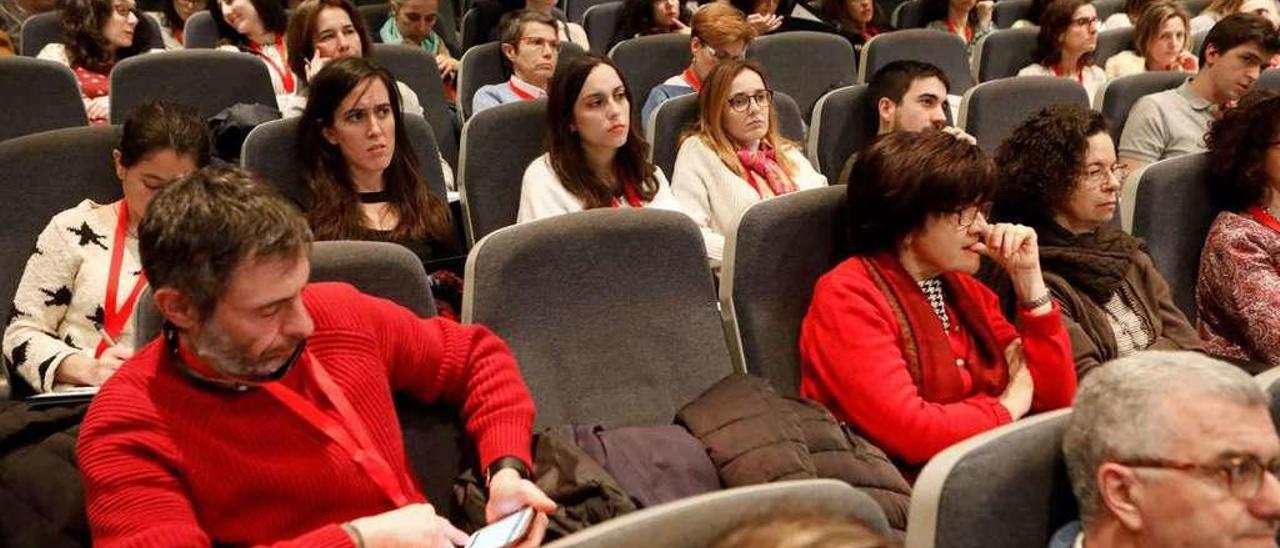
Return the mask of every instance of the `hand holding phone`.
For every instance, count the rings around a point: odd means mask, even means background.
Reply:
[[[514,545],[526,537],[535,517],[535,512],[531,507],[526,507],[476,531],[470,538],[466,548],[506,548]]]

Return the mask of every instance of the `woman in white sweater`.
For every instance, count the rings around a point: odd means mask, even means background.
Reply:
[[[3,352],[24,381],[39,393],[65,387],[101,385],[132,353],[135,341],[131,316],[139,294],[146,285],[138,257],[136,230],[153,194],[173,180],[208,162],[210,147],[203,119],[194,108],[166,103],[148,103],[138,107],[124,124],[120,143],[113,153],[116,172],[122,181],[123,200],[103,205],[87,200],[54,216],[36,240],[35,251],[28,260],[14,297],[14,316],[3,334]]]
[[[1094,53],[1097,47],[1099,24],[1096,10],[1090,0],[1053,0],[1046,8],[1041,17],[1036,49],[1033,57],[1040,61],[1027,66],[1018,72],[1018,76],[1045,76],[1068,78],[1079,83],[1085,89],[1090,104],[1107,79],[1105,71],[1094,63]]]
[[[815,170],[797,146],[779,135],[777,114],[772,107],[773,93],[766,81],[762,67],[753,61],[721,61],[708,76],[699,95],[699,122],[695,131],[686,136],[679,150],[673,173],[673,191],[682,208],[706,229],[709,255],[714,259],[721,259],[725,236],[734,231],[743,212],[754,203],[786,193],[825,186],[826,178]]]
[[[1137,20],[1133,43],[1134,49],[1124,51],[1112,56],[1105,64],[1108,80],[1149,71],[1178,71],[1194,74],[1199,69],[1197,57],[1190,53],[1189,16],[1183,6],[1171,1],[1161,0],[1147,6]]]
[[[631,93],[623,77],[611,60],[597,54],[583,54],[563,63],[557,69],[551,82],[548,97],[547,153],[534,160],[524,172],[518,219],[521,223],[573,212],[602,207],[651,207],[680,210],[662,172],[646,159],[648,146],[631,122]]]

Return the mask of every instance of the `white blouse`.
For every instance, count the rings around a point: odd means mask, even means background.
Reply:
[[[729,169],[717,154],[698,137],[693,135],[681,144],[673,171],[672,190],[681,207],[707,232],[707,245],[710,258],[722,259],[725,236],[734,232],[743,213],[750,206],[765,199],[744,179]],[[787,145],[782,152],[795,168],[792,179],[798,191],[827,186],[826,177],[815,170],[799,149]]]

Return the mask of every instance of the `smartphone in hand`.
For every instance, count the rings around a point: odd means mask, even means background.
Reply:
[[[526,507],[478,530],[471,536],[466,548],[504,548],[512,546],[521,540],[527,535],[535,517],[535,513],[532,508]]]

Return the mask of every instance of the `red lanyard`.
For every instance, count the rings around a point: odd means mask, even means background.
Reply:
[[[117,300],[128,226],[128,210],[126,201],[120,200],[118,219],[113,239],[104,306],[103,330],[107,336],[100,339],[93,357],[98,358],[111,344],[108,339],[116,339],[122,331],[134,308],[141,291],[147,284],[145,274],[140,274],[124,303],[117,309]]]
[[[687,67],[683,73],[684,78],[691,86],[695,92],[700,92],[702,85],[696,74],[692,69],[692,67]]]
[[[627,202],[631,207],[636,208],[643,207],[643,202],[635,189],[633,184],[628,183],[624,185],[624,194]],[[616,208],[621,207],[621,202],[615,197],[612,202],[612,207]]]
[[[398,508],[421,498],[407,472],[399,478],[374,444],[362,421],[340,388],[335,384],[317,359],[308,350],[305,355],[311,379],[329,401],[340,416],[340,421],[322,411],[307,398],[278,381],[259,384],[261,388],[306,422],[337,443]],[[212,380],[224,380],[229,378],[210,367],[184,346],[178,344],[178,354],[188,367],[201,377]]]
[[[1064,73],[1057,65],[1050,68],[1056,77],[1063,77]],[[1083,86],[1083,68],[1078,68],[1076,72],[1076,77],[1079,83]]]
[[[965,29],[965,40],[966,44],[971,42],[973,38],[973,30],[972,25],[968,25]],[[946,25],[948,29],[951,33],[956,34],[957,30],[954,24],[948,19],[946,21]]]
[[[364,471],[396,507],[400,507],[420,498],[414,489],[412,480],[405,475],[399,478],[374,444],[364,424],[339,387],[334,383],[318,360],[307,351],[306,355],[311,379],[330,402],[340,417],[341,421],[323,412],[312,402],[294,390],[277,381],[263,384],[262,388],[306,422],[320,431],[340,446]]]
[[[518,97],[522,100],[531,100],[535,99],[535,96],[517,87],[513,81],[509,81],[508,84],[511,91]]]
[[[1259,206],[1252,206],[1247,211],[1261,224],[1277,232],[1280,232],[1280,221]]]
[[[260,56],[268,65],[273,70],[281,77],[284,89],[288,93],[293,93],[294,89],[294,80],[292,72],[278,65],[275,61],[264,54],[261,48],[257,43],[250,40],[249,45],[250,50]],[[283,38],[284,37],[277,33],[275,45],[276,50],[282,57],[286,56]]]

